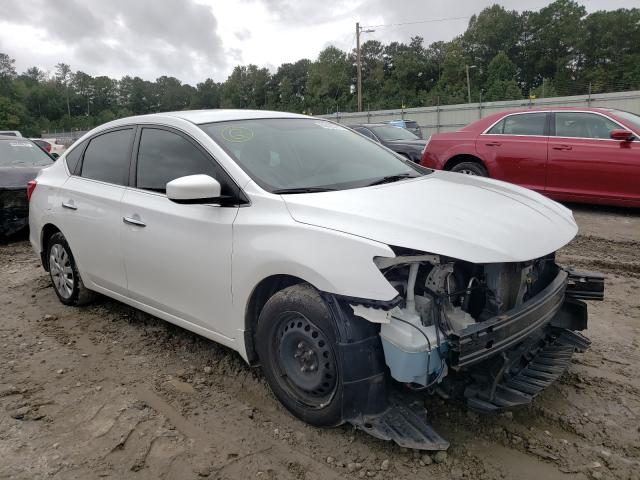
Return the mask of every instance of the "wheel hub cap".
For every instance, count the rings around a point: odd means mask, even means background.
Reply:
[[[73,292],[74,284],[74,277],[70,256],[64,247],[60,244],[56,244],[51,247],[49,259],[49,268],[53,284],[60,296],[66,299],[70,298]]]
[[[282,378],[298,399],[310,406],[320,407],[333,396],[336,386],[336,365],[329,341],[323,332],[301,314],[288,312],[279,330],[278,361]]]
[[[316,371],[318,367],[318,363],[317,358],[315,353],[309,345],[305,342],[301,341],[298,345],[297,349],[294,355],[294,358],[297,358],[299,363],[301,372],[312,372]]]

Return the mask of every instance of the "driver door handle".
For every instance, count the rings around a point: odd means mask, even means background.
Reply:
[[[123,217],[123,222],[132,225],[140,227],[146,227],[146,225],[143,221],[138,218],[128,217],[124,216],[126,217]]]
[[[62,207],[68,209],[73,210],[77,210],[77,207],[73,201],[65,202],[63,200],[62,205]]]

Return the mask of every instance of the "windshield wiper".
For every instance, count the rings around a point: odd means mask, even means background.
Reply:
[[[403,173],[401,174],[389,175],[376,180],[367,186],[381,185],[380,184],[390,183],[408,178],[415,178],[415,176],[410,173]]]
[[[313,193],[334,191],[336,190],[334,189],[324,187],[297,187],[293,188],[286,188],[273,190],[272,193],[277,194],[292,194]]]

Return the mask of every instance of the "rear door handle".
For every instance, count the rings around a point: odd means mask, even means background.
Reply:
[[[485,145],[488,146],[501,146],[501,142],[493,141],[495,142],[486,142]]]
[[[77,210],[77,207],[73,201],[68,201],[70,202],[62,202],[62,207],[68,209],[73,210]]]
[[[142,227],[146,227],[146,225],[143,221],[138,218],[128,217],[123,217],[123,222],[129,224],[136,226]]]
[[[552,145],[552,149],[557,150],[572,150],[572,147],[568,145],[554,145],[553,147]]]

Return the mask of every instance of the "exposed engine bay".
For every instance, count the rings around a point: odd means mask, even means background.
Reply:
[[[476,395],[475,407],[488,410],[525,403],[563,372],[574,349],[583,350],[589,346],[588,340],[574,331],[585,330],[587,322],[586,304],[579,299],[602,300],[604,284],[603,275],[562,269],[555,263],[555,254],[525,262],[478,264],[417,252],[401,250],[396,258],[375,258],[377,265],[403,301],[391,309],[382,310],[361,305],[351,305],[354,314],[380,324],[380,335],[386,363],[392,378],[415,390],[426,390],[439,384],[452,372],[475,371],[475,379],[485,375],[490,394],[484,395],[482,386],[467,387],[467,398]],[[496,385],[510,375],[514,377],[523,372],[538,350],[558,346],[570,352],[568,358],[563,354],[561,363],[549,361],[540,374],[528,372],[537,379],[518,378],[518,384],[526,393],[525,397],[515,399],[513,390],[509,392],[512,400],[504,401],[496,397]]]
[[[562,268],[556,264],[554,253],[526,262],[479,264],[399,248],[395,258],[375,258],[376,265],[398,293],[396,305],[386,309],[376,305],[350,304],[354,315],[380,325],[379,335],[389,376],[411,391],[463,396],[471,409],[487,412],[526,404],[564,373],[575,351],[583,351],[589,347],[590,341],[579,333],[587,328],[587,305],[581,300],[602,300],[604,295],[604,278],[601,274]],[[446,448],[447,442],[435,432],[421,415],[411,411],[402,395],[390,396],[387,408],[380,414],[349,420],[357,426],[364,424],[370,434],[413,448],[431,449]]]

